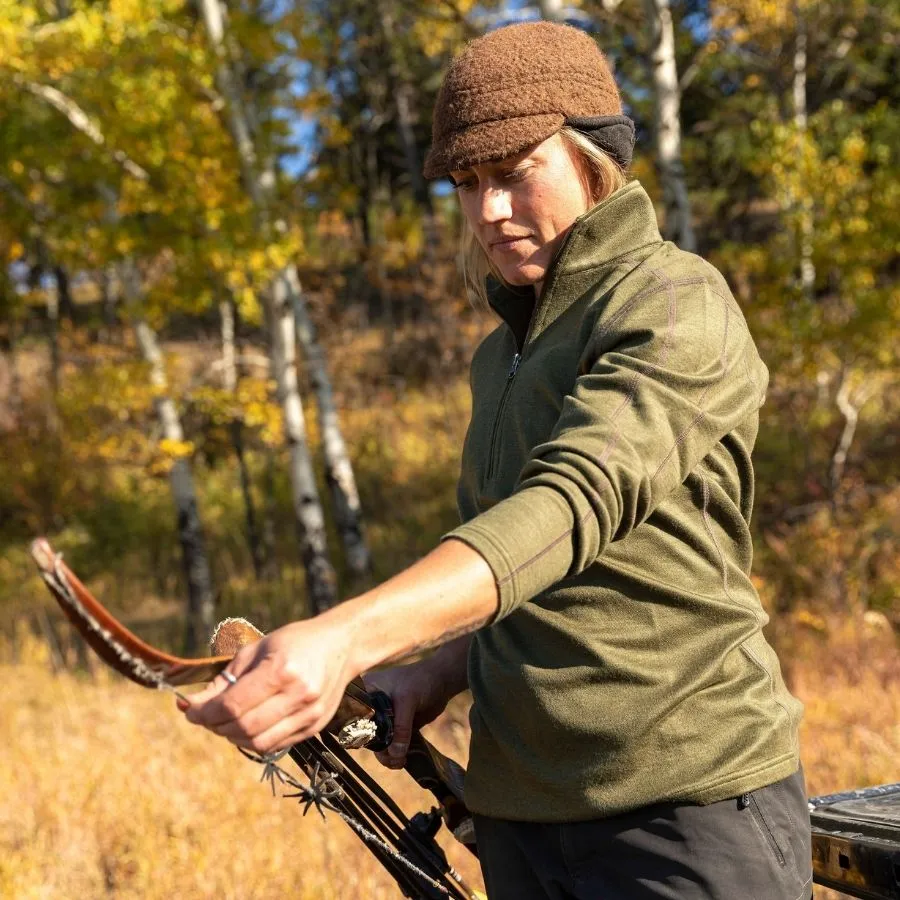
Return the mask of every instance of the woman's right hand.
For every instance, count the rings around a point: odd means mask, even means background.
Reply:
[[[437,718],[446,707],[451,697],[446,693],[446,683],[429,668],[426,662],[384,670],[365,676],[364,680],[368,691],[381,690],[390,697],[393,708],[393,739],[387,750],[375,754],[380,763],[392,769],[401,769],[404,765],[413,730],[420,728]]]
[[[471,635],[466,636],[445,645],[430,657],[416,663],[378,671],[363,676],[368,691],[381,690],[390,697],[393,707],[393,740],[388,749],[376,754],[376,758],[388,768],[399,769],[404,766],[412,733],[430,723],[442,713],[452,697],[467,688],[466,663]]]

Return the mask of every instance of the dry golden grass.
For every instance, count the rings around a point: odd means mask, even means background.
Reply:
[[[900,660],[895,634],[881,619],[862,616],[847,620],[823,635],[818,628],[809,634],[800,629],[791,642],[779,649],[782,661],[789,673],[792,691],[805,703],[805,713],[801,729],[801,748],[808,791],[813,796],[877,784],[900,781]],[[846,895],[816,887],[814,900],[835,900]]]
[[[101,670],[92,680],[70,674],[52,675],[43,643],[24,638],[17,663],[0,665],[0,846],[0,898],[12,900],[65,900],[110,897],[140,900],[211,898],[322,898],[399,898],[398,889],[341,821],[302,817],[295,803],[272,799],[266,786],[256,783],[258,769],[218,739],[185,724],[170,697],[141,689]],[[811,794],[899,779],[895,762],[900,754],[900,673],[893,634],[847,626],[828,641],[798,639],[790,650],[793,687],[807,705],[802,744]],[[463,759],[466,736],[458,708],[431,735],[444,750]],[[404,776],[378,769],[378,776],[410,811],[428,806],[427,798]],[[462,848],[450,847],[453,862],[478,883],[477,868]],[[816,889],[817,900],[838,895]]]
[[[813,795],[875,784],[900,781],[900,661],[895,635],[883,626],[851,621],[844,624],[825,642],[818,640],[798,647],[798,660],[792,667],[792,690],[805,702],[805,715],[801,731],[801,743],[808,789]]]
[[[267,786],[256,783],[260,770],[219,739],[185,723],[170,696],[141,689],[103,671],[93,681],[66,674],[52,676],[39,644],[24,647],[19,664],[0,666],[0,723],[0,897],[4,900],[84,900],[106,897],[140,900],[211,898],[233,900],[365,898],[393,900],[401,895],[391,879],[344,824],[332,815],[324,824],[314,813],[304,819],[294,801],[274,800]],[[429,807],[427,797],[405,775],[390,773],[373,763],[381,779],[409,812]],[[477,883],[477,865],[463,848],[451,847],[453,864]],[[451,729],[443,728],[443,750],[454,750]]]

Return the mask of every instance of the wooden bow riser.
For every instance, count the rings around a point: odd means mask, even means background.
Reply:
[[[431,792],[438,802],[444,822],[457,839],[475,853],[474,831],[471,814],[464,805],[463,796],[465,772],[456,762],[442,754],[418,733],[414,731],[408,751],[405,769],[422,788]],[[345,749],[379,749],[390,742],[390,724],[385,735],[384,720],[377,718],[377,735],[381,742],[377,747],[371,736],[376,724],[377,712],[372,709],[372,700],[377,696],[367,694],[363,680],[357,677],[348,687],[336,714],[325,731],[337,737],[339,745]],[[212,653],[234,652],[263,637],[263,633],[245,619],[225,619],[218,625],[211,641]],[[358,740],[353,737],[354,732],[360,736]],[[362,725],[372,725],[368,730]]]

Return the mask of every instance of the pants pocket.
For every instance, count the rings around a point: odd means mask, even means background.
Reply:
[[[774,872],[778,872],[785,885],[796,884],[798,892],[812,881],[812,858],[809,816],[802,768],[794,775],[742,797],[744,812],[758,837]]]
[[[771,811],[767,814],[763,809],[758,792],[751,792],[742,798],[744,807],[748,808],[755,824],[774,858],[780,867],[784,868],[787,863],[784,849],[776,831]]]

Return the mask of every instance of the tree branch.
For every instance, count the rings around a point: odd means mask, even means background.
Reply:
[[[849,453],[857,427],[860,410],[864,405],[879,389],[877,382],[871,381],[861,387],[854,393],[850,386],[850,369],[844,368],[836,397],[836,405],[845,419],[845,423],[832,455],[830,467],[830,482],[833,505],[836,500]]]
[[[702,63],[710,51],[710,41],[699,48],[682,74],[679,81],[679,92],[683,93],[692,82],[698,73]]]
[[[128,157],[123,151],[109,148],[104,136],[85,111],[72,99],[54,87],[26,80],[17,75],[13,79],[18,85],[49,104],[66,117],[72,126],[85,135],[94,143],[109,150],[114,160],[118,163],[132,176],[142,181],[149,181],[149,175],[144,169]]]

